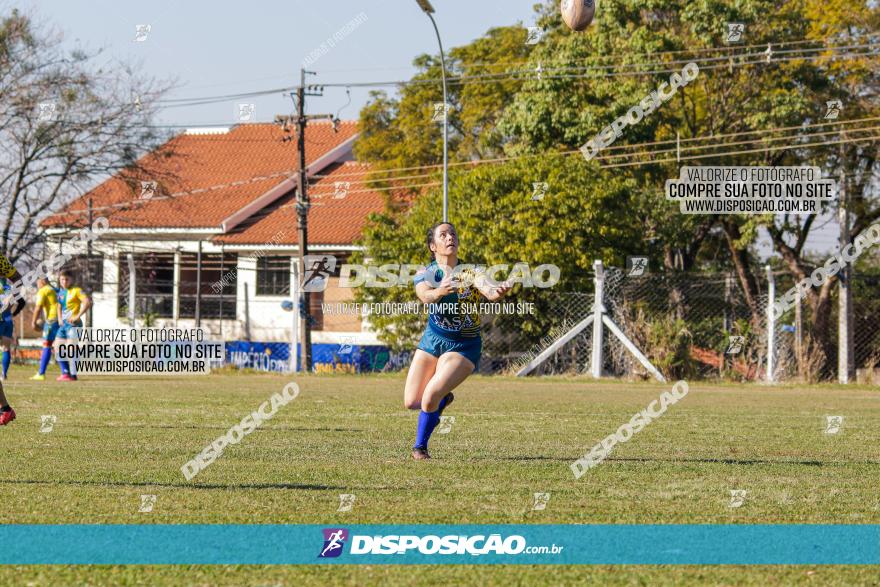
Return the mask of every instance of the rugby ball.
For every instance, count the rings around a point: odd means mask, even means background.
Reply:
[[[579,32],[583,31],[589,26],[593,19],[595,10],[595,0],[561,0],[560,7],[563,19],[567,26],[573,30]]]

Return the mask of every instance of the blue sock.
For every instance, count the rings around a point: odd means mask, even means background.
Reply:
[[[429,413],[420,410],[418,425],[416,443],[413,447],[422,447],[427,449],[427,444],[429,439],[440,420],[440,415],[445,407],[450,396],[448,394],[441,399],[437,411]]]
[[[439,410],[432,412],[419,411],[418,423],[416,441],[413,449],[418,447],[427,449],[429,437],[437,425],[440,419]]]
[[[61,369],[62,374],[64,375],[68,375],[69,373],[68,364],[67,366],[67,361],[57,360],[59,361],[57,361]]]
[[[427,436],[429,439],[434,430],[439,423],[441,414],[447,403],[447,399],[449,398],[449,394],[443,398],[442,398],[437,411],[437,417],[427,431]]]
[[[39,370],[39,375],[45,375],[48,365],[51,359],[52,353],[52,347],[44,347],[42,351]]]
[[[7,375],[11,361],[11,353],[8,351],[4,351],[2,357],[2,373],[5,379]]]

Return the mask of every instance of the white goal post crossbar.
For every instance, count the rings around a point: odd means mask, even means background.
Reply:
[[[596,294],[592,313],[544,350],[515,374],[519,377],[528,375],[545,362],[563,346],[573,339],[596,320],[601,319],[594,328],[592,359],[592,372],[595,377],[601,376],[601,362],[602,358],[601,347],[603,343],[601,325],[607,326],[610,331],[639,362],[650,373],[660,382],[666,382],[665,377],[611,319],[606,313],[603,302],[604,292],[604,273],[602,262],[597,260],[593,263],[596,271]]]
[[[612,320],[608,316],[603,314],[602,321],[609,329],[621,342],[630,353],[660,382],[666,382],[665,378],[660,372],[645,356],[632,341],[631,342]]]
[[[564,345],[575,337],[593,322],[594,316],[590,315],[572,328],[572,329],[554,342],[515,374],[519,377],[527,375],[544,362]]]

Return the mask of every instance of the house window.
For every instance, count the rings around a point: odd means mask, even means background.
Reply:
[[[291,270],[290,257],[270,256],[263,256],[257,260],[257,273],[256,296],[286,296],[290,294],[290,274]]]
[[[73,272],[75,283],[85,291],[91,293],[95,292],[99,293],[103,292],[103,255],[94,254],[90,256],[86,255],[79,255],[75,256],[62,267],[62,270]]]
[[[149,316],[157,318],[173,318],[174,270],[174,253],[133,253],[135,288],[135,316],[140,319]],[[119,258],[118,317],[126,317],[129,313],[130,270],[127,254],[121,254]]]
[[[237,319],[237,254],[202,254],[201,279],[199,288],[198,254],[193,253],[181,253],[180,269],[179,318],[195,318],[197,304],[201,319]]]

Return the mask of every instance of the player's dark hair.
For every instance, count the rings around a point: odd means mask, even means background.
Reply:
[[[436,228],[440,226],[445,224],[451,226],[454,232],[457,234],[457,229],[452,223],[448,222],[438,222],[432,226],[427,230],[426,237],[426,245],[430,253],[432,261],[436,259],[433,251],[431,251],[430,246],[434,241],[434,235]]]
[[[62,276],[72,279],[74,278],[73,273],[69,270],[63,270],[59,273],[59,277],[63,277]]]

